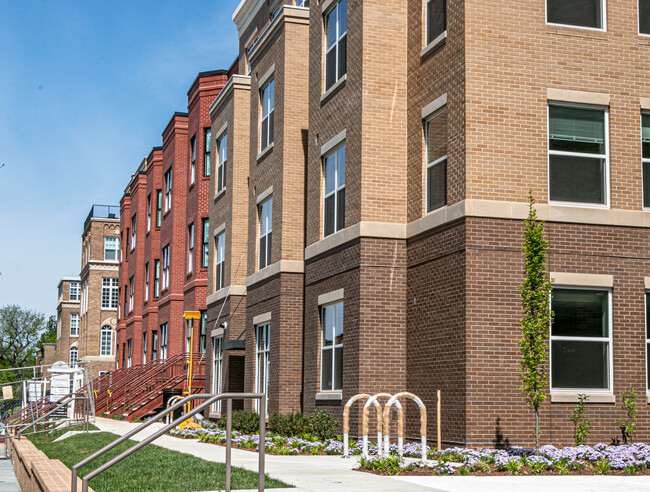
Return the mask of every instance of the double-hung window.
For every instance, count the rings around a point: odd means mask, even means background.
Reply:
[[[137,216],[133,215],[131,222],[131,245],[130,247],[132,252],[134,250],[136,246],[137,230]]]
[[[161,225],[162,213],[162,209],[163,195],[162,190],[157,190],[156,195],[157,196],[156,203],[156,226],[158,229]],[[171,179],[171,174],[170,177]]]
[[[102,278],[101,309],[117,309],[118,301],[118,278]]]
[[[324,157],[323,168],[325,185],[324,202],[323,208],[324,214],[324,230],[323,234],[325,237],[344,228],[345,226],[345,171],[346,149],[345,144]]]
[[[222,373],[223,353],[222,349],[223,337],[213,337],[213,379],[212,390],[214,394],[220,394],[222,391]],[[221,412],[221,402],[218,401],[213,404],[212,410],[215,412]]]
[[[169,169],[165,174],[165,212],[170,211],[172,204],[172,169]]]
[[[448,141],[447,133],[448,121],[447,107],[445,105],[425,121],[426,163],[426,209],[427,213],[447,205],[447,163]]]
[[[186,342],[185,351],[188,355],[192,350],[193,348],[192,345],[192,341],[193,323],[193,319],[188,319],[186,325]]]
[[[259,269],[261,270],[271,264],[272,240],[272,197],[263,202],[258,206],[259,224]]]
[[[168,326],[166,322],[160,326],[160,360],[167,360],[168,350]]]
[[[274,78],[261,89],[262,116],[260,134],[260,150],[262,151],[271,145],[274,140]]]
[[[158,331],[153,331],[152,334],[151,355],[151,360],[153,361],[157,360],[158,356]]]
[[[342,390],[343,352],[343,301],[333,304],[321,307],[321,331],[322,335],[321,344],[321,391],[338,391]]]
[[[204,269],[208,267],[209,253],[209,218],[202,218],[202,232],[203,230],[202,239],[202,261],[201,265]]]
[[[78,337],[79,335],[79,315],[78,313],[74,313],[70,315],[70,337]]]
[[[69,365],[71,366],[75,366],[78,362],[78,350],[76,347],[72,347],[69,352]]]
[[[297,0],[296,2],[296,6],[300,7],[309,8],[309,0]]]
[[[70,283],[69,292],[69,300],[72,301],[79,301],[80,299],[80,283],[78,282],[72,282]]]
[[[549,120],[549,197],[551,201],[604,205],[608,205],[608,152],[607,137],[608,111],[603,108],[582,107],[551,104],[548,108]]]
[[[554,288],[552,294],[552,309],[554,316],[551,328],[551,390],[599,390],[604,391],[611,390],[612,373],[611,294],[610,290],[603,290],[571,288]]]
[[[144,300],[146,303],[149,299],[149,284],[150,286],[149,277],[149,263],[148,261],[145,265],[145,269],[144,273],[145,279]]]
[[[132,339],[127,340],[127,362],[126,367],[131,367],[132,365]]]
[[[325,14],[326,44],[325,83],[325,91],[329,89],[340,79],[346,74],[347,70],[347,0],[340,0],[334,7]]]
[[[226,173],[227,151],[227,134],[224,133],[218,140],[217,144],[218,160],[217,168],[216,191],[217,194],[221,192],[225,187],[226,185]],[[264,129],[265,124],[263,120],[262,125],[262,129]]]
[[[110,326],[104,325],[101,330],[100,339],[100,356],[113,356],[113,351],[114,341],[113,343],[114,332]]]
[[[210,166],[211,144],[211,128],[204,128],[204,156],[203,177],[210,177]]]
[[[149,232],[151,228],[151,216],[152,210],[151,195],[148,195],[147,200],[147,215],[146,232]]]
[[[129,312],[133,311],[134,305],[134,295],[135,285],[134,276],[131,276],[129,280],[129,291],[128,310]]]
[[[194,222],[188,226],[188,245],[187,268],[187,272],[191,274],[193,270],[194,256]]]
[[[131,229],[127,227],[126,236],[125,255],[125,257],[128,261],[129,252],[131,248],[130,247]]]
[[[154,297],[155,299],[159,297],[160,291],[160,260],[156,258],[154,265]]]
[[[600,30],[604,30],[605,20],[605,0],[546,0],[546,19],[547,23]]]
[[[644,35],[650,35],[650,0],[638,0],[638,8],[639,30],[639,34]]]
[[[642,155],[643,190],[643,204],[644,208],[650,208],[650,113],[642,113],[641,117],[642,125],[641,123],[642,131],[641,135]]]
[[[142,364],[146,364],[147,362],[147,332],[143,333],[142,342],[143,351],[142,356]]]
[[[225,270],[225,232],[218,235],[215,241],[215,292],[225,287],[225,280],[224,276]]]
[[[270,362],[269,358],[270,354],[270,324],[256,325],[256,380],[255,387],[257,393],[263,393],[266,395],[265,402],[266,413],[268,413],[268,398],[269,376]],[[259,402],[256,403],[259,412]]]
[[[162,263],[162,288],[163,290],[169,287],[170,279],[170,246],[168,245],[162,249],[163,256]]]
[[[199,346],[199,353],[206,353],[207,331],[207,310],[200,310],[201,318],[200,323]]]
[[[119,241],[119,237],[104,237],[104,261],[115,261],[118,259]]]
[[[192,137],[190,141],[190,154],[191,158],[190,167],[190,172],[189,181],[190,185],[194,184],[195,180],[196,172],[196,137]]]
[[[428,45],[439,39],[446,31],[446,0],[426,0],[426,44]]]

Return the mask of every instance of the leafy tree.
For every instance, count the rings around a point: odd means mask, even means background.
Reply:
[[[548,378],[545,368],[546,352],[546,343],[553,314],[550,309],[551,282],[546,270],[546,258],[548,250],[548,242],[545,236],[543,222],[538,221],[534,204],[534,200],[530,191],[529,198],[529,213],[527,218],[524,222],[524,245],[522,250],[525,264],[524,273],[525,280],[519,288],[522,301],[523,315],[520,322],[521,326],[522,336],[519,342],[521,355],[521,388],[525,395],[530,408],[535,411],[535,446],[539,449],[539,409],[546,397],[545,388]]]
[[[0,367],[9,368],[33,365],[35,352],[42,334],[47,328],[44,314],[40,313],[14,305],[9,305],[0,309]],[[56,323],[54,331],[56,337]]]
[[[57,320],[55,315],[51,315],[47,321],[45,330],[42,334],[40,339],[38,343],[38,347],[45,343],[56,343],[57,327]]]

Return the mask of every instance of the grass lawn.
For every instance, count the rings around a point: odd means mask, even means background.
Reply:
[[[96,492],[169,491],[201,491],[225,488],[225,464],[204,461],[198,458],[152,445],[148,445],[90,481],[90,485]],[[70,468],[84,458],[118,438],[118,436],[108,433],[79,434],[57,442],[52,441],[68,430],[30,436],[30,440],[51,459],[59,459]],[[232,467],[231,484],[233,489],[248,489],[257,488],[257,473]],[[126,441],[93,462],[79,470],[80,478],[133,445],[135,441]],[[271,488],[289,487],[286,483],[266,477],[265,487]]]

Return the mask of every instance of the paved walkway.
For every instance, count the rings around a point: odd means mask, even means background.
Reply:
[[[21,489],[16,478],[12,463],[10,459],[0,459],[0,491],[5,492],[21,492]]]
[[[352,470],[357,466],[357,458],[343,459],[339,456],[284,456],[266,455],[266,474],[296,487],[295,492],[363,491],[410,492],[426,491],[447,492],[513,492],[584,491],[604,492],[617,491],[650,491],[650,476],[632,477],[585,476],[501,477],[383,477]],[[154,442],[159,446],[215,462],[225,462],[225,447],[167,436],[163,436]],[[254,452],[232,449],[232,465],[252,471],[258,471],[258,455]],[[122,421],[97,418],[96,424],[101,430],[122,435],[138,425]],[[162,424],[153,424],[133,440],[140,440],[160,428]]]

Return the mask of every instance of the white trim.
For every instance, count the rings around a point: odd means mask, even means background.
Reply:
[[[263,192],[258,195],[256,199],[256,204],[258,205],[262,202],[264,201],[273,194],[273,186],[271,186],[268,188]]]
[[[328,293],[322,294],[318,296],[318,305],[320,306],[333,303],[344,300],[344,290],[343,288]]]
[[[610,94],[571,90],[555,88],[547,88],[547,100],[550,102],[556,101],[576,104],[575,103],[600,106],[610,106]]]
[[[321,157],[328,153],[344,141],[346,140],[346,128],[340,132],[335,136],[329,140],[324,144],[321,147],[320,153]]]
[[[638,0],[637,3],[637,31],[639,36],[645,37],[649,37],[650,33],[641,33],[640,28],[640,20],[641,22],[640,15],[640,1],[642,0]],[[650,394],[649,396],[649,402],[650,400]]]
[[[361,237],[400,239],[406,239],[406,224],[363,222],[358,223],[336,232],[313,244],[305,248],[305,260],[315,257],[329,250],[337,247]]]
[[[219,328],[217,328],[211,331],[211,338],[216,338],[223,337],[225,333],[225,329],[221,327]]]
[[[216,132],[215,137],[215,141],[219,140],[222,136],[227,130],[228,126],[228,122],[226,121],[218,131]]]
[[[225,297],[232,296],[242,296],[246,295],[246,285],[229,285],[208,296],[206,299],[206,304],[209,305],[224,299]]]
[[[650,97],[641,97],[640,100],[640,104],[641,110],[650,110]]]
[[[422,120],[427,119],[434,113],[446,105],[447,105],[447,93],[445,93],[425,106],[421,111],[422,115]]]
[[[274,75],[275,73],[275,64],[273,64],[262,77],[259,78],[258,83],[258,87],[259,87],[261,91]]]
[[[614,279],[613,275],[587,274],[555,272],[551,272],[550,277],[556,286],[572,286],[604,288],[612,288],[614,283]]]
[[[587,404],[602,403],[616,403],[616,396],[612,393],[602,393],[589,391],[579,392],[569,392],[571,391],[564,392],[555,390],[550,392],[551,402],[554,403],[578,403],[580,394],[588,396]]]
[[[249,287],[257,283],[280,273],[304,273],[304,261],[281,260],[262,269],[247,277],[245,283],[246,287]]]
[[[602,24],[602,28],[593,28],[573,25],[565,24],[548,23],[548,9],[547,0],[544,1],[545,7],[545,24],[548,26],[555,26],[559,27],[581,29],[598,32],[607,32],[607,0],[600,0],[602,12],[601,19]]]
[[[253,325],[256,325],[265,324],[271,321],[272,319],[272,312],[267,312],[253,317]]]
[[[265,2],[265,0],[242,0],[236,8],[232,16],[232,20],[237,26],[239,33],[239,39],[242,36],[254,18],[260,8]]]
[[[229,96],[235,89],[245,89],[250,91],[251,81],[251,77],[246,75],[232,75],[226,84],[215,98],[209,107],[209,114],[212,120],[217,118],[220,107]]]
[[[226,227],[226,223],[222,223],[220,226],[216,227],[213,233],[213,236],[216,237],[220,234],[225,231]]]
[[[318,401],[342,401],[342,391],[323,391],[316,393],[315,398]]]
[[[420,55],[421,58],[425,58],[428,55],[446,42],[447,34],[447,30],[445,30],[425,47],[421,50]]]

